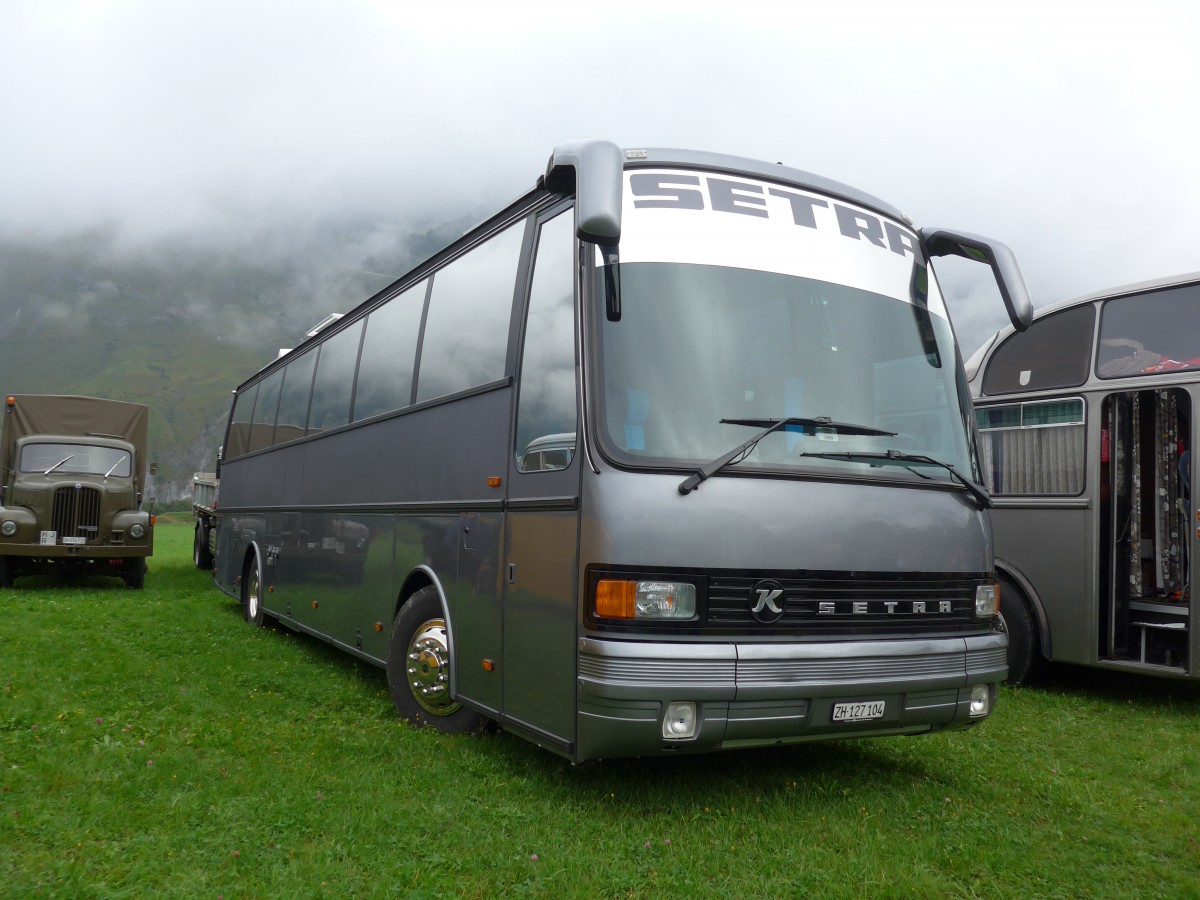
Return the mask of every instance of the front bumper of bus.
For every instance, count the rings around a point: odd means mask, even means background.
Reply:
[[[907,640],[800,643],[662,643],[585,638],[580,641],[578,688],[578,759],[665,754],[897,734],[919,734],[950,727],[968,727],[986,718],[994,704],[998,685],[1007,676],[1007,636],[996,632],[981,635]]]

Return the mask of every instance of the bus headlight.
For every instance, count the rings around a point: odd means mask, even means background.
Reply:
[[[695,702],[671,702],[666,705],[662,726],[662,737],[667,740],[685,740],[695,737],[697,722],[697,711]]]
[[[139,539],[143,537],[145,533],[145,527],[140,523],[135,523],[130,526],[129,532],[131,537],[135,539]]]
[[[991,618],[999,613],[999,590],[996,584],[977,586],[975,600],[976,618]]]
[[[4,520],[0,525],[0,534],[6,537],[11,537],[15,535],[18,527],[15,521],[11,520]]]
[[[696,610],[696,588],[692,583],[667,581],[602,579],[596,584],[595,603],[595,612],[598,617],[607,618],[673,620],[694,618]]]

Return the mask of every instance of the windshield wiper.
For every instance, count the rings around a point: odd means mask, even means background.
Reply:
[[[721,419],[720,423],[764,428],[739,446],[705,465],[694,474],[679,484],[678,490],[681,495],[686,495],[718,471],[748,454],[758,442],[770,434],[782,428],[792,425],[831,429],[846,435],[894,436],[895,433],[855,424],[835,422],[828,417],[807,417],[727,419]]]
[[[47,475],[74,457],[74,453],[65,457],[47,469],[43,474]]]
[[[965,477],[950,464],[929,456],[905,453],[897,450],[888,450],[883,453],[855,452],[803,452],[799,456],[838,460],[857,461],[879,460],[886,462],[925,464],[937,466],[944,469],[972,495],[980,508],[990,508],[993,504],[990,496],[985,489]]]
[[[104,475],[105,478],[109,477],[116,468],[121,465],[124,460],[119,458],[114,464]]]

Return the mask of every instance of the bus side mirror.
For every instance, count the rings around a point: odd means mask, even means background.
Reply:
[[[623,180],[623,156],[621,150],[612,142],[590,139],[566,141],[554,148],[545,177],[545,185],[549,190],[569,192],[573,185],[576,198],[576,232],[579,239],[588,243],[615,246],[620,242]]]
[[[1014,255],[1006,245],[977,235],[940,229],[922,228],[920,232],[930,257],[955,255],[986,264],[991,268],[1013,327],[1018,331],[1025,331],[1031,322],[1033,309],[1032,302]]]

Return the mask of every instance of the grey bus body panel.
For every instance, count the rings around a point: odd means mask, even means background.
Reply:
[[[392,621],[405,598],[430,583],[443,599],[452,653],[450,688],[455,699],[572,761],[868,735],[911,734],[983,721],[992,704],[968,715],[981,684],[993,695],[1005,672],[1005,637],[975,613],[976,587],[991,581],[992,549],[987,514],[956,484],[903,471],[847,466],[844,473],[723,469],[687,498],[676,491],[687,470],[669,459],[621,469],[600,445],[589,368],[602,364],[585,335],[598,298],[590,296],[593,250],[575,254],[577,450],[564,468],[526,470],[516,441],[520,352],[536,222],[567,205],[562,170],[605,160],[595,181],[576,179],[599,200],[587,208],[578,197],[576,236],[604,242],[620,235],[620,206],[612,207],[613,144],[577,142],[557,148],[544,183],[499,216],[441,252],[238,388],[249,391],[295,358],[432,275],[435,295],[439,270],[523,215],[529,215],[502,380],[222,461],[214,575],[220,588],[235,596],[246,551],[255,546],[262,555],[265,609],[272,615],[377,665],[386,665]],[[917,599],[880,628],[845,611],[807,627],[792,619],[776,628],[761,624],[606,622],[591,607],[595,573],[611,570],[752,582],[759,577],[800,580],[820,572],[839,584],[841,602],[869,596],[866,575],[907,594],[909,582],[942,579],[956,583],[955,616],[946,618]],[[853,188],[784,167],[713,154],[651,149],[623,154],[625,166],[677,167],[762,177],[849,201],[900,221],[899,211]],[[665,704],[681,700],[699,703],[701,730],[694,740],[663,741]],[[885,704],[883,714],[868,721],[834,722],[833,704],[859,700]],[[570,422],[548,430],[566,447]]]

